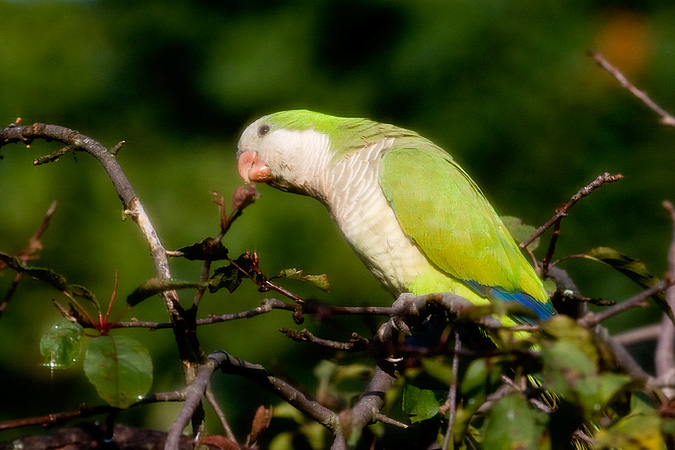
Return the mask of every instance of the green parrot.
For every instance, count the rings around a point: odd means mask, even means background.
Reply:
[[[382,285],[396,297],[404,292],[419,295],[443,292],[459,295],[478,305],[496,301],[515,301],[527,307],[540,319],[548,319],[555,313],[543,284],[480,189],[447,152],[413,131],[361,118],[342,118],[305,110],[292,110],[267,115],[250,124],[243,132],[238,145],[238,171],[245,182],[262,182],[281,190],[313,197],[323,203],[353,250]],[[517,316],[501,320],[506,325],[532,321]]]

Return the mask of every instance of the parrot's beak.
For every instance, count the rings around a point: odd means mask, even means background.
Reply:
[[[241,177],[246,183],[255,182],[267,182],[273,179],[271,170],[260,157],[256,151],[245,151],[239,156],[238,163],[238,170]]]

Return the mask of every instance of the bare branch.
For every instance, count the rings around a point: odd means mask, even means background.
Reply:
[[[35,417],[11,420],[0,422],[0,431],[30,426],[35,426],[48,427],[52,426],[63,425],[72,420],[91,417],[104,414],[111,414],[119,411],[119,409],[108,405],[101,405],[90,407],[83,403],[78,410],[66,411]],[[179,391],[153,394],[149,394],[129,407],[130,408],[153,403],[166,402],[174,402],[183,401],[185,397],[184,393]]]
[[[655,361],[656,377],[660,380],[665,377],[671,378],[675,377],[675,355],[674,351],[675,343],[675,327],[668,316],[665,313],[661,322],[661,332],[658,339],[655,354]],[[668,255],[668,278],[675,281],[675,208],[672,203],[664,200],[663,205],[668,212],[673,223],[673,230]],[[675,310],[675,288],[671,285],[666,290],[666,301],[671,310]],[[675,390],[669,389],[663,392],[671,399],[675,394]]]
[[[280,331],[290,338],[298,342],[309,342],[323,347],[345,351],[361,351],[367,349],[370,343],[368,339],[362,337],[355,333],[353,333],[350,342],[340,342],[319,338],[313,335],[309,330],[305,329],[300,331],[281,328]]]
[[[205,396],[209,404],[213,409],[221,424],[224,430],[227,437],[233,442],[237,442],[236,437],[233,432],[225,415],[210,387],[206,391]]]
[[[341,412],[339,416],[339,427],[335,429],[336,435],[332,448],[334,450],[339,450],[348,448],[348,443],[355,442],[364,427],[374,421],[385,403],[386,393],[390,390],[397,378],[396,373],[395,366],[385,361],[380,361],[376,367],[373,377],[358,401],[352,408]]]
[[[589,313],[577,321],[579,324],[587,328],[592,327],[607,319],[634,307],[644,304],[648,298],[657,293],[663,291],[670,286],[675,285],[675,280],[666,279],[659,282],[647,289],[624,301],[598,313]]]
[[[66,145],[60,152],[79,150],[85,151],[97,159],[107,173],[115,188],[126,212],[136,221],[146,238],[152,255],[158,277],[163,278],[171,278],[165,252],[157,235],[132,186],[112,153],[107,150],[102,144],[74,130],[59,126],[37,123],[27,126],[12,126],[0,130],[0,147],[8,144],[21,142],[28,145],[36,139],[51,140],[57,141]],[[169,308],[179,308],[175,294],[165,296]],[[40,161],[39,157],[36,161]]]
[[[647,341],[655,341],[660,337],[662,323],[645,326],[630,330],[614,335],[613,339],[617,342],[623,345],[629,345]]]
[[[452,438],[452,431],[456,414],[457,406],[457,390],[458,382],[459,360],[459,351],[461,348],[461,342],[458,334],[455,330],[455,345],[452,362],[452,378],[450,381],[450,386],[446,403],[448,404],[449,412],[448,425],[443,444],[443,450],[448,450],[450,447],[450,442]]]
[[[28,126],[11,126],[0,130],[0,147],[13,143],[23,143],[28,146],[36,139],[59,142],[65,145],[64,149],[85,151],[97,159],[108,175],[123,205],[124,210],[136,222],[146,239],[158,279],[171,279],[172,277],[165,250],[152,224],[132,186],[112,152],[108,151],[103,145],[93,139],[74,130],[59,126],[36,123]],[[186,381],[196,376],[193,372],[204,356],[197,338],[193,314],[187,314],[180,304],[176,291],[172,290],[160,293],[164,300],[173,330],[174,336],[183,365]]]
[[[145,428],[136,428],[118,424],[112,429],[106,424],[84,423],[72,428],[57,429],[44,436],[27,436],[7,441],[0,442],[0,449],[7,450],[19,448],[35,450],[42,449],[96,449],[111,446],[120,449],[131,449],[156,450],[162,449],[166,438],[166,433]],[[194,450],[194,442],[184,435],[181,439],[180,446],[175,450]],[[104,440],[105,435],[111,435],[115,437],[113,443]]]
[[[581,199],[589,194],[594,190],[606,183],[618,181],[623,178],[623,174],[618,174],[612,175],[608,173],[604,173],[578,191],[575,195],[573,195],[567,203],[561,207],[557,209],[556,214],[543,225],[538,228],[533,234],[524,241],[520,243],[519,247],[522,249],[526,248],[531,242],[542,234],[555,223],[566,217],[567,213],[571,207]]]
[[[169,428],[165,448],[167,450],[172,450],[177,449],[183,430],[194,416],[196,412],[201,405],[201,399],[205,394],[210,384],[210,379],[213,373],[219,367],[219,362],[210,355],[206,363],[200,365],[195,378],[185,389],[186,396],[185,401],[178,416]]]
[[[651,382],[651,377],[640,366],[625,348],[624,346],[609,335],[608,331],[597,322],[589,323],[598,318],[591,313],[589,313],[585,303],[582,303],[580,308],[574,312],[574,316],[578,318],[578,314],[584,314],[581,319],[578,319],[578,323],[591,331],[597,340],[614,358],[618,364],[625,372],[636,379]],[[559,287],[564,290],[570,292],[574,295],[579,295],[579,291],[573,281],[565,272],[555,266],[551,271],[550,275],[554,276]],[[621,306],[618,304],[613,307]]]
[[[598,65],[613,76],[619,83],[633,95],[654,112],[659,115],[661,124],[665,126],[675,127],[675,117],[666,111],[657,104],[643,91],[634,86],[620,71],[606,60],[603,55],[597,52],[591,52],[589,55],[593,58]]]
[[[56,210],[57,202],[52,202],[45,215],[39,227],[30,238],[27,246],[22,250],[18,256],[20,261],[25,264],[34,257],[37,252],[43,248],[40,239],[48,227],[51,219]],[[6,308],[10,300],[17,288],[20,281],[23,277],[23,272],[18,271],[16,274],[11,284],[0,305],[0,318]],[[4,264],[0,262],[0,271],[4,268]]]
[[[250,363],[241,359],[234,357],[223,351],[218,351],[209,355],[209,361],[215,363],[223,372],[242,376],[255,382],[269,390],[276,395],[308,416],[332,431],[336,432],[338,426],[336,414],[316,401],[309,399],[306,395],[284,381],[279,379],[266,370],[263,366]]]

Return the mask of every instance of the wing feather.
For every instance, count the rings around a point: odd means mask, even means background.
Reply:
[[[483,295],[505,299],[515,299],[534,310],[542,318],[550,316],[553,311],[548,302],[548,295],[533,269],[524,257],[499,217],[476,184],[471,179],[453,160],[451,156],[429,141],[419,138],[413,147],[411,139],[405,139],[383,154],[380,171],[380,180],[383,191],[404,231],[434,265],[442,271],[465,282],[474,289],[483,289]],[[536,309],[530,305],[531,300],[535,302]]]

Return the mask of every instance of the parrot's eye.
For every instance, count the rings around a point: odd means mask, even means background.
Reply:
[[[258,135],[262,137],[263,136],[267,134],[270,130],[270,126],[266,124],[262,125],[258,128]]]

